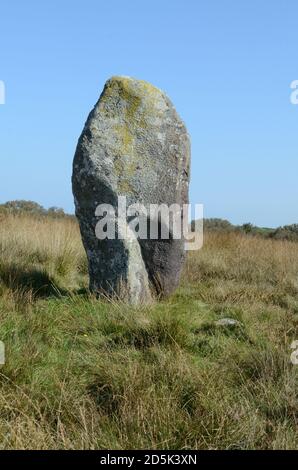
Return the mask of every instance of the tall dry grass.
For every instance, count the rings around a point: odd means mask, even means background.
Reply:
[[[87,272],[87,263],[79,232],[78,224],[73,219],[55,219],[48,217],[29,217],[25,215],[5,215],[0,222],[0,273],[2,280],[2,288],[7,287],[17,293],[25,290],[33,295],[39,295],[46,294],[54,289],[78,288],[85,284],[85,276]]]
[[[180,287],[172,297],[149,307],[131,307],[123,303],[99,301],[78,289],[87,286],[86,261],[76,222],[66,219],[34,218],[9,216],[0,220],[0,338],[6,345],[6,364],[0,368],[0,447],[7,449],[81,449],[86,448],[217,449],[278,449],[298,448],[297,431],[298,422],[297,367],[290,363],[291,341],[298,338],[298,244],[269,240],[237,234],[207,233],[203,249],[189,255]],[[234,327],[219,327],[216,321],[226,317],[238,320]]]

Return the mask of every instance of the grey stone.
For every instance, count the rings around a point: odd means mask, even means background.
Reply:
[[[151,204],[177,204],[181,205],[188,203],[188,194],[190,155],[190,143],[186,129],[168,97],[160,90],[146,82],[126,77],[112,77],[106,84],[98,101],[88,118],[78,143],[74,159],[72,181],[77,217],[79,221],[81,233],[89,264],[90,290],[127,298],[131,303],[150,302],[154,296],[167,295],[173,291],[178,284],[185,255],[183,238],[163,240],[159,235],[157,240],[141,240],[132,236],[128,239],[100,240],[95,236],[95,228],[99,218],[95,216],[96,207],[100,204],[110,204],[117,210],[118,196],[126,196],[128,205],[139,203],[147,206]]]
[[[229,318],[223,318],[219,320],[214,323],[218,326],[229,326],[227,327],[241,326],[241,323],[237,320]]]

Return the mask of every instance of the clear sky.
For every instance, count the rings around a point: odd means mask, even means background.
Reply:
[[[192,141],[191,203],[204,203],[206,217],[224,217],[235,223],[251,222],[263,226],[275,226],[298,222],[298,107],[290,103],[290,83],[298,77],[298,0],[112,0],[44,0],[3,0],[0,6],[0,78],[6,85],[6,105],[0,105],[0,202],[15,199],[31,199],[47,207],[56,205],[73,212],[73,202],[70,183],[72,160],[77,141],[88,113],[96,102],[106,80],[113,75],[127,75],[146,80],[166,91],[187,125]]]

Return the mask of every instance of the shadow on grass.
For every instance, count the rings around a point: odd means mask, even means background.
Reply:
[[[96,404],[97,408],[101,409],[104,413],[111,416],[119,413],[121,402],[121,394],[117,392],[114,388],[112,384],[108,382],[108,379],[105,380],[98,378],[95,382],[88,387],[87,388],[88,394],[92,397]]]
[[[7,287],[14,290],[20,289],[21,290],[32,290],[35,297],[39,298],[54,297],[59,297],[67,294],[67,291],[59,288],[55,285],[54,281],[45,270],[36,268],[27,268],[23,266],[18,266],[14,264],[5,265],[1,264],[0,267],[0,281]]]

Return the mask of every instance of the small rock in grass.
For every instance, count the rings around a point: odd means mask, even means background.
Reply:
[[[223,318],[219,320],[214,323],[218,326],[237,326],[241,326],[242,324],[237,320],[230,318]]]

